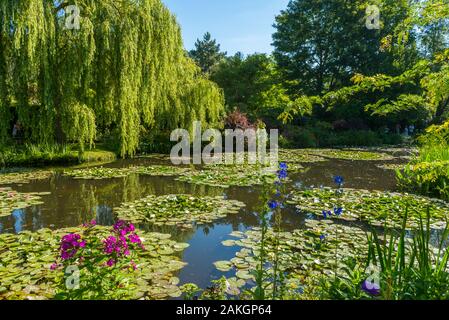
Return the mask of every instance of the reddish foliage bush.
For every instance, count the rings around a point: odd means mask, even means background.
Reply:
[[[249,120],[246,114],[240,112],[240,111],[236,110],[226,116],[225,123],[225,128],[228,129],[240,129],[244,130],[254,128],[254,126]]]

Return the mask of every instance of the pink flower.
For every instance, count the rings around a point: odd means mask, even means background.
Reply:
[[[111,260],[110,258],[107,262],[107,266],[112,267],[114,264],[115,266],[116,261],[115,260],[111,258]]]

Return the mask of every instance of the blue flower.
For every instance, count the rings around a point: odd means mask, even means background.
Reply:
[[[334,208],[334,213],[336,216],[340,216],[343,212],[343,208]]]
[[[281,179],[286,179],[288,174],[286,170],[279,170],[277,174],[278,178]]]
[[[341,176],[335,176],[334,178],[334,182],[339,186],[341,186],[344,182],[344,178]]]
[[[322,214],[323,214],[324,219],[327,219],[328,215],[329,217],[332,216],[332,212],[330,211],[323,210]]]
[[[277,201],[272,200],[268,202],[268,204],[269,208],[273,210],[277,208],[279,204],[278,203]]]
[[[327,238],[326,237],[325,235],[321,235],[320,238],[321,241],[323,241]]]
[[[287,170],[288,168],[288,167],[287,163],[283,162],[281,162],[280,165],[280,169],[283,170]]]

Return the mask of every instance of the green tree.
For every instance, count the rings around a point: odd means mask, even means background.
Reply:
[[[220,46],[215,39],[212,39],[211,34],[208,32],[204,34],[202,41],[198,38],[195,44],[195,49],[189,52],[190,57],[194,60],[204,73],[209,73],[212,68],[218,63],[226,56],[226,52],[220,52]]]
[[[430,59],[426,55],[400,74],[378,74],[374,75],[354,74],[351,80],[353,84],[327,93],[323,95],[309,96],[304,95],[295,100],[294,104],[290,105],[280,117],[284,121],[289,121],[298,115],[310,114],[314,106],[323,107],[327,110],[331,110],[342,104],[351,104],[363,101],[365,110],[373,115],[389,116],[400,113],[415,110],[421,114],[421,119],[429,120],[434,123],[440,123],[447,119],[449,112],[449,50],[447,46],[437,53]],[[381,42],[382,49],[393,54],[396,65],[404,65],[404,52],[409,45],[409,41],[414,41],[412,34],[426,36],[425,31],[430,26],[435,26],[449,18],[449,0],[427,0],[416,2],[410,9],[410,13],[402,23],[396,27],[393,33],[386,36]]]
[[[242,53],[238,53],[233,56],[225,59],[214,68],[211,74],[211,80],[215,81],[224,91],[226,104],[229,111],[236,109],[249,114],[253,118],[272,116],[276,117],[290,101],[275,62],[272,57],[262,54],[255,54],[245,57]]]
[[[184,52],[180,29],[174,17],[160,0],[79,0],[75,1],[33,0],[0,0],[0,143],[8,142],[12,120],[19,120],[24,128],[26,141],[33,143],[64,143],[78,141],[82,148],[85,143],[92,144],[97,135],[112,135],[117,142],[119,154],[123,157],[135,155],[144,132],[166,132],[179,127],[190,128],[193,121],[198,120],[216,126],[220,121],[224,108],[222,92],[215,84],[205,79],[200,70]],[[75,3],[79,10],[79,28],[68,28],[66,22],[75,14],[71,8]]]
[[[360,0],[291,0],[286,9],[277,16],[275,25],[276,31],[273,36],[273,43],[275,47],[274,55],[286,79],[299,82],[292,88],[296,92],[300,91],[305,94],[319,94],[336,89],[350,83],[351,76],[356,73],[371,75],[378,73],[394,72],[392,55],[388,52],[382,51],[379,45],[381,39],[392,32],[408,15],[408,0],[381,0],[373,2],[380,7],[381,17],[379,30],[369,30],[366,26],[366,8],[374,1]],[[415,55],[414,42],[410,39],[409,44],[408,59],[412,62]]]

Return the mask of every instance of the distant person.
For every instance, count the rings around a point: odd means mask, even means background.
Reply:
[[[18,123],[15,123],[13,127],[12,134],[13,138],[17,138],[17,137],[19,133],[20,127]]]
[[[21,122],[16,122],[16,123],[13,128],[12,133],[13,139],[17,140],[20,144],[21,143],[22,133],[22,127],[20,123]]]

